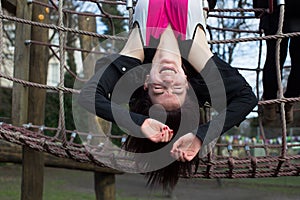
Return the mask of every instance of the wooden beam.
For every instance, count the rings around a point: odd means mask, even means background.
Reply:
[[[8,11],[10,13],[14,15],[16,15],[16,10],[17,0],[1,0],[2,6],[2,7]]]

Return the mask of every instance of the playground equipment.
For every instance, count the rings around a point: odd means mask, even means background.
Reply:
[[[2,72],[2,67],[0,67],[0,78],[14,82],[12,97],[12,118],[11,123],[0,122],[0,139],[22,146],[23,158],[15,157],[15,161],[7,156],[0,161],[5,162],[23,162],[23,181],[22,196],[25,200],[28,196],[34,199],[42,199],[43,165],[95,171],[96,198],[103,199],[114,198],[114,185],[109,185],[110,188],[96,187],[106,180],[114,181],[114,174],[123,173],[106,166],[121,165],[129,171],[135,163],[113,148],[114,153],[101,152],[101,144],[94,144],[90,143],[94,137],[99,137],[97,134],[66,130],[64,103],[64,93],[76,94],[80,90],[64,87],[64,76],[65,70],[77,79],[82,80],[65,65],[65,55],[67,50],[80,51],[84,53],[105,53],[92,51],[93,46],[86,46],[78,49],[66,46],[66,32],[86,36],[121,41],[125,41],[126,37],[98,34],[94,31],[83,30],[67,27],[64,18],[67,14],[93,18],[98,17],[107,17],[111,23],[113,19],[127,19],[131,25],[134,3],[129,1],[89,1],[99,7],[101,14],[83,13],[64,8],[64,1],[57,2],[53,0],[48,1],[40,0],[22,1],[6,0],[1,2],[0,11],[0,38],[3,38],[3,20],[16,22],[15,43],[14,76],[10,76]],[[284,114],[281,116],[282,128],[280,139],[273,142],[266,137],[260,118],[258,123],[261,131],[261,138],[243,138],[221,139],[207,156],[200,161],[197,171],[192,177],[197,178],[249,178],[291,176],[300,176],[300,154],[296,149],[300,146],[298,137],[288,138]],[[43,125],[45,97],[46,90],[52,90],[59,93],[59,127],[48,127]],[[57,87],[46,85],[46,78],[47,62],[49,49],[59,61],[60,79]],[[248,42],[299,36],[300,33],[281,34],[280,31],[278,35],[253,37],[223,40],[210,40],[209,44]],[[102,10],[102,4],[119,4],[128,9],[129,17],[124,17],[112,15]],[[259,105],[276,103],[281,105],[281,113],[284,113],[284,103],[289,102],[298,102],[300,98],[284,98],[282,95],[279,99],[259,102]],[[58,31],[59,36],[59,45],[48,44],[48,30]],[[215,9],[214,12],[245,12],[264,11],[263,9]],[[56,13],[57,25],[48,23],[46,15],[50,8]],[[85,136],[86,140],[85,144],[76,143],[74,140],[77,135]],[[108,133],[104,137],[122,140],[124,136],[116,136]],[[41,152],[45,152],[55,156],[51,161]],[[2,7],[15,15],[13,16],[3,13]],[[54,132],[53,137],[44,135],[45,131]],[[78,163],[62,160],[60,158],[72,159]],[[259,65],[255,71],[258,75],[261,71]],[[106,163],[99,161],[98,157],[105,158]],[[3,58],[1,50],[0,58],[1,64]],[[210,14],[211,17],[221,17],[216,15]],[[58,53],[53,47],[59,48]],[[3,50],[3,40],[0,49]],[[257,85],[257,93],[259,97],[259,90]],[[105,190],[110,190],[109,195]],[[6,152],[10,152],[8,147]],[[34,193],[31,188],[35,188]]]

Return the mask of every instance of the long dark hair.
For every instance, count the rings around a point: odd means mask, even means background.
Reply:
[[[192,175],[193,171],[196,170],[199,163],[199,159],[197,155],[192,161],[186,162],[175,161],[167,166],[158,170],[145,173],[145,176],[148,180],[146,184],[152,188],[158,186],[162,186],[163,190],[169,189],[173,189],[177,183],[180,176],[188,176]],[[155,151],[163,147],[169,143],[175,143],[174,139],[166,143],[155,143],[150,140],[146,138],[139,138],[131,136],[128,136],[127,139],[123,145],[123,148],[128,151],[136,153],[145,153]],[[190,100],[186,100],[184,104],[180,109],[172,111],[168,111],[166,120],[165,124],[169,126],[174,132],[173,138],[178,134],[181,118],[183,112],[188,112],[190,120],[198,119],[195,116],[199,115],[199,111],[194,107],[194,103]],[[130,102],[129,107],[131,111],[145,115],[149,117],[149,110],[152,105],[150,98],[147,92],[143,88],[139,88],[133,95]]]

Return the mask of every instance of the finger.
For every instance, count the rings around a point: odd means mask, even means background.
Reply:
[[[176,143],[174,143],[170,151],[171,153],[175,153],[177,150],[177,146],[174,144]]]
[[[175,158],[178,162],[180,159],[180,151],[178,150],[175,155]]]
[[[168,128],[169,127],[164,127],[162,133],[162,142],[167,142],[168,140],[168,136],[169,138],[168,134],[168,130],[167,132]]]
[[[179,157],[178,161],[185,162],[185,159],[183,153],[184,155],[183,151],[180,151],[179,153]]]
[[[171,152],[172,151],[177,152],[179,147],[180,147],[180,146],[182,142],[179,140],[178,140],[175,142],[174,143],[172,146]]]
[[[171,129],[167,126],[165,129],[166,139],[165,137],[165,142],[167,142],[171,140],[173,136],[173,130]]]
[[[161,135],[160,141],[162,142],[166,142],[166,134],[163,132]]]
[[[181,150],[177,149],[176,156],[177,161],[180,161],[180,151]]]
[[[173,135],[173,130],[169,129],[167,130],[166,131],[167,136],[166,134],[167,138],[166,136],[166,142],[168,142],[172,139]]]
[[[158,135],[160,142],[164,142],[165,138],[164,140],[165,136],[165,130],[164,129],[166,128],[162,128],[159,133]]]
[[[169,140],[168,141],[169,135],[169,133],[167,131],[164,136],[164,142],[168,142]]]
[[[179,153],[178,149],[174,148],[176,149],[172,149],[170,152],[172,157],[176,159],[176,161],[179,157]]]
[[[177,148],[172,148],[170,151],[171,154],[175,154],[177,152]]]
[[[170,141],[172,139],[173,135],[173,130],[169,130],[169,134],[168,141]]]
[[[194,158],[193,157],[191,154],[190,156],[186,153],[184,151],[183,155],[183,159],[186,161],[190,161]]]

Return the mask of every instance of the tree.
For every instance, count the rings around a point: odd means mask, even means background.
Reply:
[[[127,30],[126,27],[127,25],[124,19],[116,19],[112,18],[112,14],[114,16],[124,16],[124,13],[123,13],[119,10],[117,5],[114,5],[103,3],[101,7],[100,6],[101,13],[107,16],[108,17],[103,17],[101,18],[101,22],[103,23],[106,28],[106,30],[104,30],[104,34],[109,35],[115,35],[123,33]],[[123,47],[124,43],[125,42],[111,40],[107,40],[104,48],[107,48],[108,50],[112,50],[112,52],[118,52]],[[101,39],[100,41],[102,42],[105,40]],[[115,1],[117,0],[112,0]]]
[[[211,31],[211,36],[212,40],[218,40],[237,39],[242,37],[246,37],[255,36],[255,33],[242,32],[242,30],[248,31],[251,30],[257,30],[257,23],[255,23],[255,20],[251,19],[251,16],[254,16],[254,13],[246,12],[217,12],[213,14],[220,16],[218,17],[212,17],[208,19],[208,24]],[[235,56],[237,47],[238,47],[239,43],[227,43],[225,44],[214,44],[212,48],[214,52],[218,54],[221,58],[225,60],[230,64],[234,61]],[[217,8],[239,8],[243,9],[252,8],[252,0],[217,0]]]

